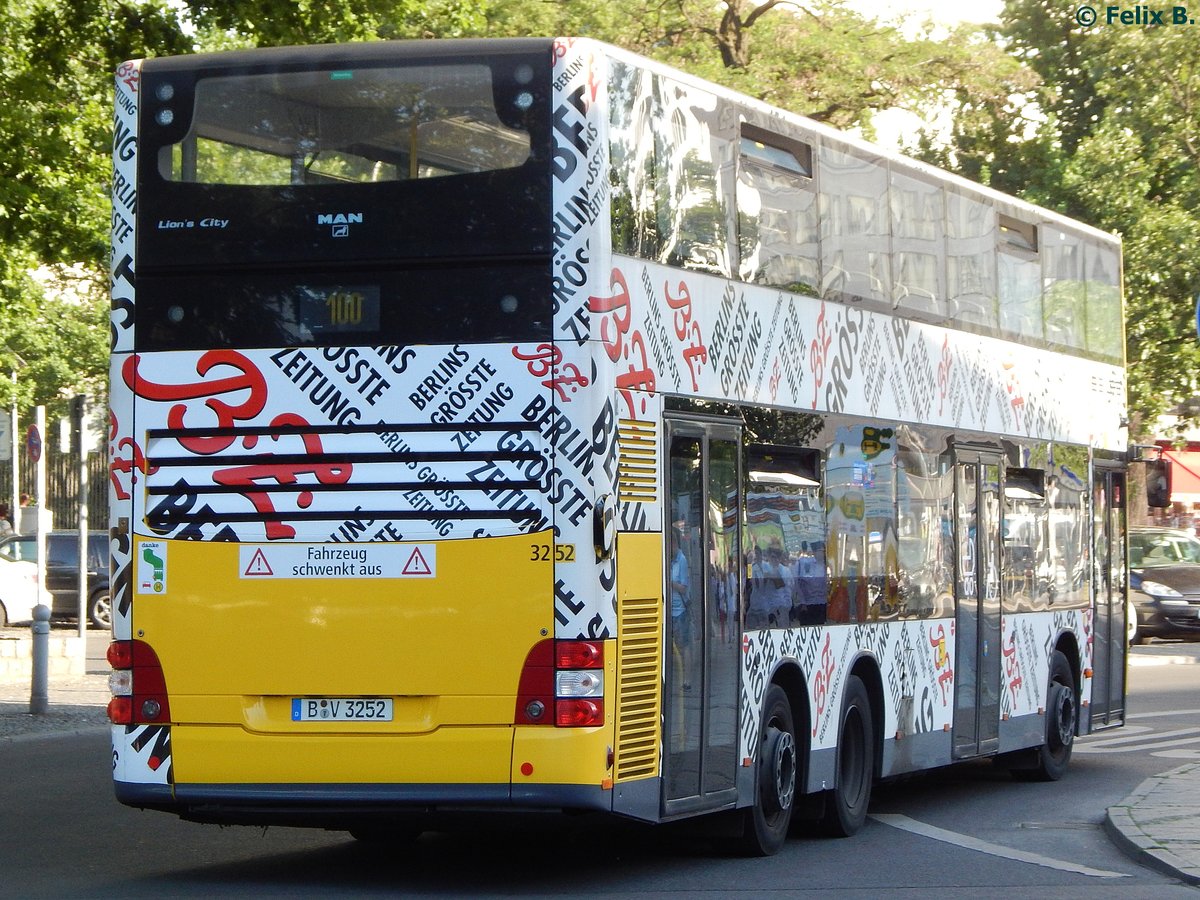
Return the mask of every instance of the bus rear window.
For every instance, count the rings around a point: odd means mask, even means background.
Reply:
[[[515,168],[530,158],[530,134],[501,120],[517,121],[533,102],[532,94],[518,89],[511,98],[512,110],[498,111],[489,66],[462,64],[274,73],[204,78],[197,83],[190,127],[182,141],[160,148],[158,163],[161,176],[168,181],[212,184],[262,186],[391,182]],[[157,87],[170,92],[169,81]]]

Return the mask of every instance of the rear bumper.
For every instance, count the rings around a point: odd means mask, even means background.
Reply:
[[[115,773],[116,798],[126,805],[172,812],[191,820],[229,824],[272,824],[343,828],[387,818],[478,809],[612,811],[610,729],[533,726],[442,727],[425,734],[354,733],[258,734],[234,726],[175,725],[163,729],[161,762],[151,774],[131,765]],[[125,742],[128,733],[115,727],[114,742]]]
[[[134,807],[171,812],[191,821],[220,824],[275,825],[348,829],[358,825],[377,823],[390,817],[408,819],[477,810],[586,811],[612,811],[612,791],[596,786],[568,785],[454,784],[237,784],[195,784],[155,785],[115,782],[116,797],[121,803]]]

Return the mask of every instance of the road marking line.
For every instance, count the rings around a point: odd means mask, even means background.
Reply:
[[[1200,748],[1193,748],[1191,749],[1178,749],[1158,751],[1154,751],[1151,755],[1161,758],[1176,759],[1200,759]]]
[[[1144,743],[1115,747],[1104,746],[1096,744],[1085,746],[1079,746],[1075,747],[1075,752],[1100,754],[1105,753],[1119,753],[1145,751],[1153,751],[1164,748],[1200,743],[1200,737],[1194,737],[1163,741],[1152,740]]]
[[[1104,878],[1131,877],[1127,874],[1096,869],[1019,850],[988,842],[926,824],[902,815],[890,814],[871,814],[872,818],[884,824],[925,837],[968,849],[999,857],[1078,874]]]
[[[1127,714],[1125,719],[1133,719],[1154,718],[1162,716],[1185,715],[1200,715],[1200,709],[1195,710],[1174,710],[1158,712],[1147,712]]]
[[[1121,734],[1132,735],[1142,735],[1154,732],[1154,727],[1147,725],[1132,725],[1126,724],[1120,728]],[[1098,732],[1082,737],[1077,741],[1076,746],[1085,743],[1094,743],[1098,741],[1103,741],[1111,737],[1111,732],[1107,731]]]
[[[1144,733],[1134,734],[1118,737],[1108,737],[1103,739],[1089,741],[1086,746],[1091,749],[1129,743],[1144,742],[1148,739],[1152,740],[1189,735],[1200,734],[1200,727],[1191,727],[1165,731],[1152,731],[1148,734]]]

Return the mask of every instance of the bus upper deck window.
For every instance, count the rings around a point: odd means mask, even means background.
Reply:
[[[189,132],[180,142],[160,149],[159,171],[166,180],[217,184],[269,186],[391,182],[475,173],[521,166],[530,156],[530,133],[510,123],[519,122],[535,101],[529,89],[519,90],[507,102],[512,109],[498,110],[491,68],[478,63],[210,77],[198,81]]]

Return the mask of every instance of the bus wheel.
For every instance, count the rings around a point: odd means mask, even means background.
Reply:
[[[755,803],[744,812],[743,835],[743,850],[751,856],[769,856],[781,849],[786,839],[794,807],[798,768],[796,740],[791,706],[786,693],[778,684],[772,684],[768,689],[765,698],[758,759]]]
[[[1014,770],[1013,774],[1020,780],[1033,781],[1057,781],[1066,773],[1072,752],[1078,715],[1078,702],[1071,667],[1064,654],[1055,650],[1050,659],[1050,674],[1046,710],[1046,729],[1045,742],[1036,752],[1036,764],[1031,768]]]
[[[820,830],[831,836],[842,837],[854,835],[865,822],[872,789],[874,769],[874,728],[869,695],[861,679],[856,676],[849,676],[843,706],[838,741],[838,754],[835,787],[828,794]]]

